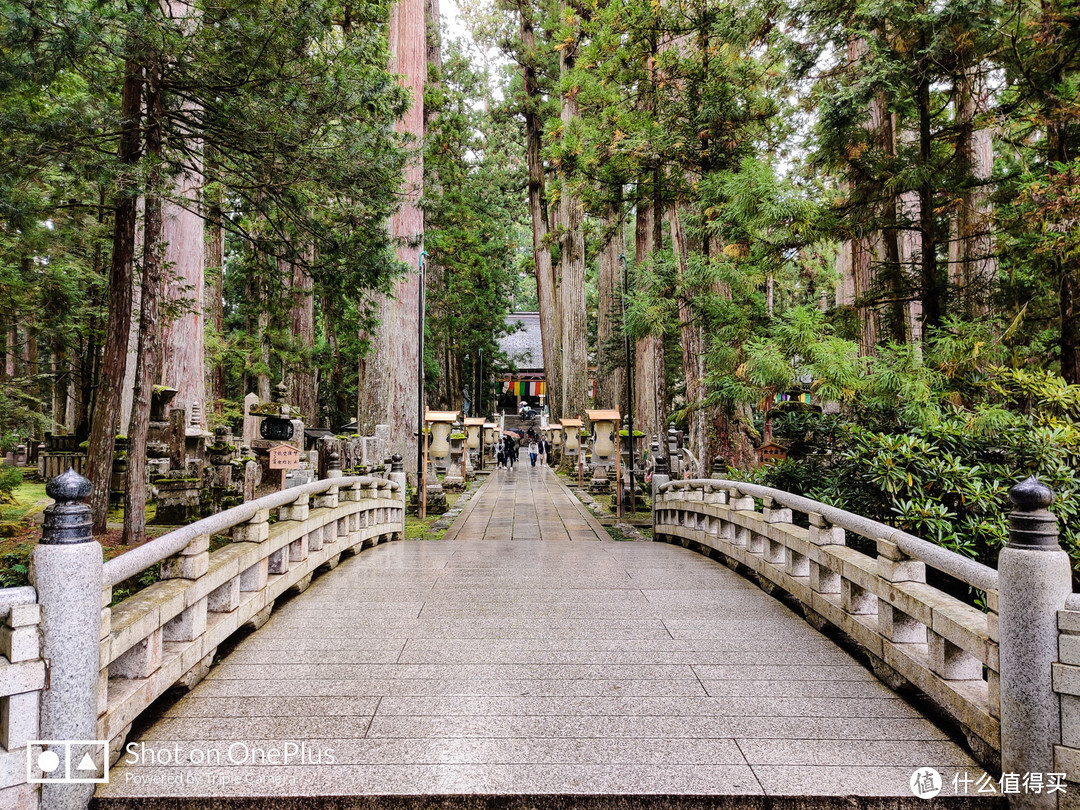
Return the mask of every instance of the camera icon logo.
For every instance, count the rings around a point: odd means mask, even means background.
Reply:
[[[79,783],[108,784],[109,758],[108,740],[34,740],[27,744],[27,782],[34,784],[52,783],[69,784]]]

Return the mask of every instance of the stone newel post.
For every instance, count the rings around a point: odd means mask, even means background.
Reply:
[[[671,480],[668,468],[668,458],[666,454],[661,454],[659,442],[652,442],[650,449],[654,464],[651,495],[653,524],[655,528],[658,497],[660,488]]]
[[[99,656],[101,633],[103,577],[102,546],[92,538],[90,506],[80,502],[90,494],[91,483],[71,469],[47,483],[46,493],[57,502],[45,510],[42,539],[33,552],[33,578],[42,612],[43,656],[48,662],[48,686],[42,694],[40,710],[40,734],[42,740],[93,740],[97,739]],[[83,810],[94,792],[94,784],[43,784],[41,810]],[[102,751],[71,745],[67,763],[62,749],[56,750],[61,762],[52,775],[62,777],[68,767],[72,777],[91,778],[100,776]],[[77,770],[88,751],[98,768],[92,773]]]
[[[1051,490],[1032,476],[1011,489],[1009,495],[1015,509],[1010,516],[1009,540],[999,557],[999,609],[1001,722],[1001,763],[1003,772],[1020,774],[1054,772],[1054,746],[1061,738],[1059,703],[1052,686],[1052,665],[1057,659],[1057,611],[1062,610],[1071,591],[1071,569],[1068,555],[1058,544],[1057,518],[1046,509],[1055,499]],[[1010,796],[1010,807],[1022,810],[1050,810],[1057,807],[1057,794],[1022,793]]]
[[[406,478],[403,468],[403,460],[401,455],[395,453],[392,457],[391,470],[388,476],[388,480],[396,482],[399,486],[398,494],[402,502],[402,519],[404,522],[404,511],[407,505]]]

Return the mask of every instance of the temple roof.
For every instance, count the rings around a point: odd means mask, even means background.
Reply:
[[[536,371],[543,372],[543,355],[539,312],[520,312],[507,315],[505,321],[508,329],[513,329],[518,323],[522,325],[520,329],[499,339],[500,347],[517,367],[519,371]]]

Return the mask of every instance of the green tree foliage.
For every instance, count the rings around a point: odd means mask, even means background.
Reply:
[[[253,356],[242,351],[251,335],[234,331],[238,312],[245,327],[265,316],[269,325],[261,339],[274,344],[270,373],[279,374],[284,366],[323,367],[340,362],[341,350],[360,350],[355,337],[366,312],[365,295],[386,287],[398,271],[384,220],[395,207],[406,145],[392,126],[409,101],[387,70],[386,21],[390,4],[237,0],[193,4],[36,2],[6,0],[0,4],[0,114],[5,135],[0,152],[0,285],[5,301],[6,351],[19,354],[5,383],[0,416],[7,428],[27,428],[28,414],[53,409],[52,418],[85,433],[87,406],[98,380],[97,357],[103,338],[114,207],[119,194],[140,195],[151,167],[145,155],[130,186],[120,186],[126,169],[117,158],[121,86],[128,70],[159,87],[165,101],[163,162],[166,176],[192,170],[223,204],[215,222],[230,233],[224,273],[242,275],[244,284],[228,277],[230,328],[210,338],[213,361],[229,365],[230,397],[243,397],[236,368]],[[287,336],[281,262],[301,265],[333,329],[335,348],[298,346]],[[47,398],[64,401],[74,374],[76,417],[55,412]],[[208,209],[196,200],[196,212],[209,217]],[[149,64],[161,65],[160,73],[143,70]],[[327,374],[332,386],[348,382]]]
[[[475,395],[480,351],[485,357],[484,379],[489,380],[507,358],[501,357],[497,338],[505,333],[505,316],[510,313],[518,280],[513,247],[524,239],[524,172],[519,150],[521,131],[518,123],[508,116],[487,114],[483,108],[492,104],[487,75],[472,67],[460,41],[445,42],[442,69],[429,85],[424,109],[431,111],[425,146],[425,250],[438,272],[429,288],[426,350],[428,374],[438,373],[439,366],[431,353],[444,346],[449,354],[448,374]]]

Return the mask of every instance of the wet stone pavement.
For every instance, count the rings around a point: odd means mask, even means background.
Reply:
[[[530,467],[494,472],[441,541],[403,541],[371,548],[316,579],[305,593],[279,606],[268,623],[236,646],[197,687],[133,736],[98,798],[100,806],[155,806],[200,806],[197,797],[368,797],[394,797],[395,806],[436,797],[526,797],[555,796],[626,807],[665,797],[723,797],[722,805],[763,807],[764,797],[820,797],[815,805],[851,806],[848,796],[887,797],[918,804],[909,786],[914,769],[935,768],[946,782],[939,801],[952,792],[953,775],[983,773],[940,727],[877,680],[867,668],[781,603],[723,566],[692,551],[663,543],[614,542],[549,469]]]

